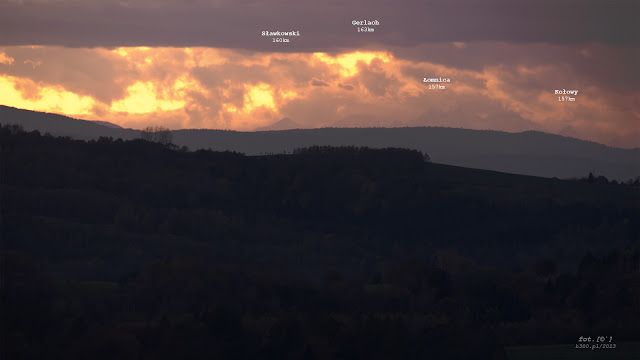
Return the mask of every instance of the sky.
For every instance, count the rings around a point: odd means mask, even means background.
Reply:
[[[58,113],[82,119],[107,121],[126,127],[165,126],[172,129],[205,128],[249,131],[288,118],[305,128],[333,126],[441,126],[514,132],[536,130],[580,138],[618,147],[640,147],[640,9],[640,2],[623,0],[393,0],[315,1],[303,0],[0,0],[0,105]],[[300,36],[262,36],[263,31],[297,31]],[[423,82],[424,78],[449,78],[450,82],[438,84]],[[578,90],[577,95],[554,94],[556,90]],[[366,20],[378,25],[358,26],[352,22]]]

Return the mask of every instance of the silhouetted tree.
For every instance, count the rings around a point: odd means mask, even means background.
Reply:
[[[147,141],[151,142],[155,142],[159,143],[163,145],[167,145],[172,144],[173,139],[171,131],[168,128],[160,126],[149,126],[144,128],[141,132],[140,138]]]

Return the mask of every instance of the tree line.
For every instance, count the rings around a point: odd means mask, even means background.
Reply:
[[[620,342],[638,341],[640,306],[640,194],[634,186],[528,177],[426,163],[424,154],[413,150],[311,147],[289,154],[249,157],[236,152],[181,151],[162,143],[143,140],[124,141],[105,138],[89,141],[50,137],[4,125],[0,129],[0,175],[2,294],[0,328],[5,358],[117,358],[386,359],[391,358],[504,359],[506,346],[571,344],[586,333],[609,334]]]

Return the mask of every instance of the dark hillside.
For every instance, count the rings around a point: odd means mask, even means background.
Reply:
[[[622,149],[568,137],[533,131],[514,133],[497,131],[434,127],[370,128],[330,128],[283,130],[277,129],[298,127],[283,118],[285,127],[277,126],[269,131],[246,132],[208,129],[191,129],[175,130],[171,132],[175,145],[185,146],[192,150],[209,149],[216,151],[235,151],[250,155],[291,153],[294,149],[312,146],[352,146],[376,148],[401,147],[429,153],[433,162],[463,167],[553,178],[577,178],[585,176],[590,172],[619,181],[626,181],[640,176],[640,149]],[[116,128],[99,125],[95,122],[74,119],[60,115],[30,111],[0,105],[0,124],[18,124],[28,131],[36,130],[43,134],[49,133],[55,136],[67,136],[83,140],[96,140],[102,137],[130,140],[141,137],[141,130]]]
[[[349,359],[428,358],[429,354],[441,359],[504,358],[504,346],[576,343],[580,335],[602,333],[621,341],[639,341],[640,290],[640,190],[636,184],[603,184],[516,175],[429,163],[419,151],[393,148],[331,147],[301,148],[287,155],[259,156],[201,150],[192,152],[150,142],[101,139],[88,142],[24,132],[17,127],[0,128],[0,175],[3,294],[2,335],[13,358],[85,358],[89,357],[161,359],[190,358]]]

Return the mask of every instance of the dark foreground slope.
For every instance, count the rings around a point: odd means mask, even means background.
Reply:
[[[312,148],[289,155],[249,157],[236,153],[178,151],[145,141],[73,141],[4,129],[0,130],[2,242],[2,335],[8,358],[277,359],[504,358],[506,346],[576,343],[581,335],[605,333],[621,345],[639,340],[640,283],[640,190],[632,185],[597,184],[521,176],[427,163],[420,152],[398,149]]]
[[[175,144],[195,150],[210,149],[217,151],[235,151],[251,155],[291,152],[296,148],[312,146],[365,146],[374,148],[399,147],[414,149],[429,153],[435,163],[553,178],[574,178],[586,176],[590,172],[620,181],[626,181],[640,176],[640,149],[622,149],[582,140],[539,132],[508,133],[504,132],[432,127],[415,127],[411,128],[336,128],[246,132],[215,130],[180,130],[172,132]],[[59,115],[35,112],[0,105],[0,124],[18,123],[29,131],[37,130],[43,133],[48,132],[56,136],[70,136],[77,139],[90,140],[103,136],[129,140],[140,137],[140,131],[131,129],[116,129],[98,125],[93,122],[73,119]],[[290,121],[284,124],[291,125]]]

